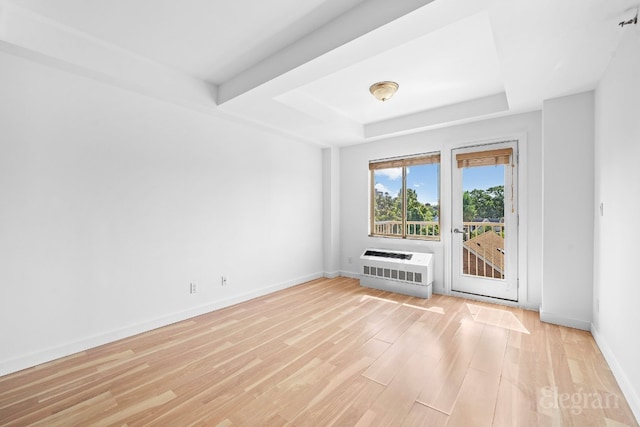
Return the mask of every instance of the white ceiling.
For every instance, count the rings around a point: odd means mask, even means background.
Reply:
[[[426,128],[539,109],[544,99],[594,89],[616,48],[621,32],[638,30],[616,24],[633,16],[638,0],[395,0],[101,0],[0,0],[0,45],[2,49],[195,108],[208,113],[224,115],[324,145],[342,145],[360,143]],[[368,93],[368,86],[379,80],[395,80],[401,88],[388,102],[379,102]]]
[[[290,42],[303,36],[315,25],[320,25],[349,9],[363,0],[284,0],[266,1],[244,0],[17,0],[11,2],[85,33],[212,83],[219,84],[280,49]]]
[[[488,15],[484,12],[461,20],[373,56],[280,96],[277,100],[286,104],[288,97],[305,96],[360,124],[375,122],[424,110],[504,92],[504,87],[499,59],[495,48]],[[372,83],[392,79],[400,84],[399,92],[389,102],[381,103],[371,96],[368,89]]]

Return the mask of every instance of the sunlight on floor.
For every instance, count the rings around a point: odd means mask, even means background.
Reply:
[[[501,309],[485,307],[467,303],[467,306],[474,321],[507,329],[523,333],[530,334],[530,333],[515,316],[511,311]]]
[[[445,314],[444,309],[440,307],[425,307],[404,303],[401,305],[408,307],[425,311],[430,311],[439,314]],[[372,299],[384,302],[395,304],[399,304],[399,302],[384,298],[376,297],[368,295],[364,295],[361,299],[360,302],[364,301],[368,299]]]
[[[360,302],[362,302],[366,300],[371,299],[389,303],[398,304],[398,302],[389,299],[377,297],[369,295],[365,295],[361,298]]]
[[[417,306],[406,303],[402,305],[405,306],[425,311],[428,311],[433,312],[439,314],[445,314],[444,310],[440,307],[434,307],[436,306],[430,307],[425,307]]]

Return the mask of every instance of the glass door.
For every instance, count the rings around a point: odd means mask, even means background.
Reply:
[[[516,161],[517,141],[503,143],[461,148],[452,151],[452,290],[462,292],[514,301],[518,300],[517,275],[517,167]]]

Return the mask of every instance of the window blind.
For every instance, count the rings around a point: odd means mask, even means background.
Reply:
[[[434,154],[430,155],[424,155],[406,158],[398,159],[392,159],[376,161],[369,162],[369,170],[374,170],[404,167],[412,166],[416,165],[429,164],[440,163],[440,154]]]
[[[493,166],[503,164],[509,164],[513,152],[512,148],[506,148],[504,149],[500,149],[476,152],[456,154],[456,159],[458,168],[464,168],[482,166]]]

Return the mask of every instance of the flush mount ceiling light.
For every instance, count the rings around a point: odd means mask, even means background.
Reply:
[[[372,95],[377,99],[384,102],[389,99],[395,94],[399,87],[399,86],[396,82],[388,81],[383,81],[371,85],[369,89]]]

